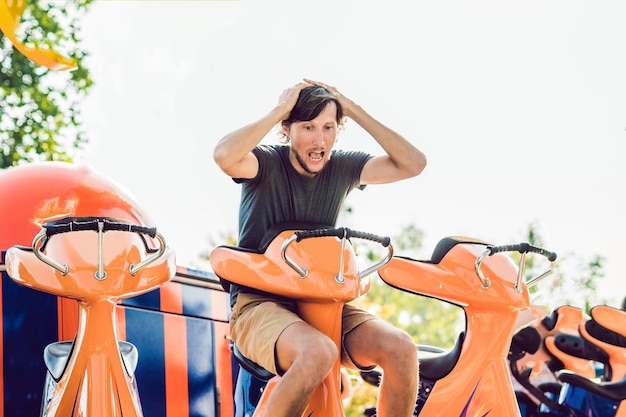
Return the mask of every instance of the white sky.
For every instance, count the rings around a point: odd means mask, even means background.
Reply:
[[[240,188],[216,168],[211,156],[214,145],[225,134],[263,115],[275,104],[282,90],[306,77],[333,84],[384,123],[397,130],[427,154],[429,164],[421,176],[395,184],[371,186],[348,199],[355,212],[343,224],[356,229],[391,236],[412,223],[425,232],[423,257],[428,256],[439,239],[449,235],[468,235],[500,245],[522,241],[529,224],[534,221],[547,249],[589,260],[597,253],[607,258],[601,290],[618,303],[626,294],[623,269],[626,203],[623,194],[626,171],[626,1],[485,0],[479,1],[447,0],[411,1],[327,0],[311,2],[289,0],[191,1],[95,1],[83,25],[89,67],[96,83],[82,109],[91,143],[80,160],[130,190],[175,250],[179,265],[199,266],[199,253],[211,249],[211,243],[236,232]],[[350,121],[337,146],[379,153],[381,148]],[[266,140],[276,142],[274,131]]]

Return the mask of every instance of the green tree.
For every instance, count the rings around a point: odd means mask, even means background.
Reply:
[[[0,33],[0,169],[26,162],[49,160],[54,161],[71,161],[72,157],[87,141],[81,127],[80,112],[78,104],[93,84],[89,71],[82,63],[88,53],[80,48],[80,19],[86,12],[92,0],[75,0],[68,2],[27,1],[22,17],[19,36],[21,41],[28,46],[54,49],[77,61],[77,68],[71,71],[54,71],[33,62],[18,51],[4,34]]]
[[[371,277],[371,287],[367,295],[357,300],[357,304],[409,333],[414,339],[416,343],[441,347],[449,347],[453,345],[459,332],[463,329],[464,325],[462,310],[458,307],[442,301],[398,290],[389,286],[380,279],[377,274]],[[396,236],[391,237],[395,255],[403,256],[418,259],[415,254],[422,248],[423,233],[415,224],[409,224],[402,227],[401,232]],[[377,245],[356,241],[359,253],[363,253],[368,262],[375,262],[383,256],[384,249]]]

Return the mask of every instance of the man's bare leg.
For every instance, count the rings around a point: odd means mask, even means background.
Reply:
[[[377,407],[377,417],[411,417],[416,404],[418,385],[418,371],[417,348],[410,336],[404,332],[381,320],[370,320],[359,325],[345,336],[344,344],[353,361],[360,366],[368,366],[379,365],[383,371],[383,378],[379,390],[379,395]]]
[[[337,348],[332,340],[304,322],[298,322],[290,325],[281,333],[276,345],[277,367],[287,370],[275,386],[269,398],[265,408],[267,417],[289,417],[300,416],[304,411],[313,392],[324,379],[332,367],[338,356]]]

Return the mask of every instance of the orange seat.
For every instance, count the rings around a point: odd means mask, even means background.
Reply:
[[[626,339],[623,335],[626,324],[626,311],[608,306],[602,305],[597,305],[590,310],[591,320],[580,326],[579,330],[582,337],[604,350],[609,355],[609,362],[611,369],[611,381],[618,381],[626,376]]]

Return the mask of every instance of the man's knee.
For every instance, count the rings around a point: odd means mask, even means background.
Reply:
[[[338,358],[339,354],[335,342],[327,336],[317,331],[310,331],[313,329],[296,324],[287,328],[280,337],[277,346],[277,351],[279,358],[286,359],[288,362],[299,363],[305,366],[313,366],[327,370],[329,370]],[[291,357],[291,359],[286,358]]]
[[[404,331],[400,330],[398,330],[397,336],[397,340],[398,346],[400,346],[403,350],[410,351],[416,351],[417,348],[415,343],[410,335]]]
[[[400,329],[395,328],[388,331],[380,348],[382,357],[379,364],[382,368],[394,368],[398,367],[401,369],[407,370],[417,366],[417,346],[409,334]]]
[[[398,351],[405,352],[411,350],[415,350],[416,346],[411,336],[405,331],[390,324],[386,323],[386,325],[381,327],[381,329],[375,338],[380,341],[380,348],[385,351],[400,352]]]
[[[311,346],[310,345],[309,354],[315,355],[320,363],[330,364],[328,365],[331,366],[338,360],[339,354],[338,348],[333,340],[326,336],[322,335],[316,344]]]

